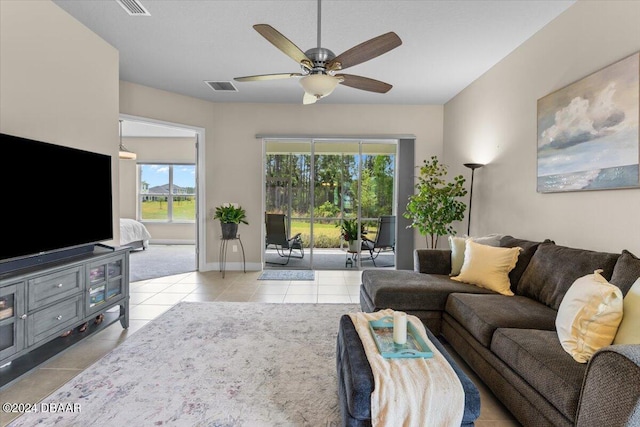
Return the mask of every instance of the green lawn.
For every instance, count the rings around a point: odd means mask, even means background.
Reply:
[[[166,201],[146,201],[142,203],[142,218],[146,220],[166,220],[168,216],[167,210],[168,206]],[[173,220],[195,220],[195,213],[196,207],[195,198],[188,200],[173,201]]]
[[[314,233],[315,247],[320,248],[336,248],[340,247],[340,228],[335,226],[336,222],[329,223],[318,223],[314,224]],[[310,225],[308,221],[292,221],[291,226],[291,235],[301,233],[305,247],[309,247],[310,237]],[[367,232],[367,238],[374,240],[376,231],[375,227],[368,227]]]

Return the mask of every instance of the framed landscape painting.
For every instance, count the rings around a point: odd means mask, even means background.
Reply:
[[[544,193],[640,187],[640,136],[639,131],[640,109],[640,53],[636,53],[538,100],[537,107],[537,190]]]

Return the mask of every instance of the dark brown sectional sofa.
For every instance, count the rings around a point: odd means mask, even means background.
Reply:
[[[451,280],[451,250],[416,250],[414,257],[414,271],[369,270],[363,271],[360,300],[362,310],[368,312],[389,308],[415,315],[436,335],[447,341],[522,424],[526,426],[640,426],[640,345],[611,345],[596,352],[588,364],[578,363],[562,348],[555,329],[557,311],[564,295],[576,279],[602,268],[604,277],[626,294],[640,274],[640,260],[627,251],[617,254],[591,251],[560,246],[550,241],[534,242],[505,236],[499,241],[502,247],[522,247],[518,262],[509,277],[514,296],[505,296],[471,285]]]

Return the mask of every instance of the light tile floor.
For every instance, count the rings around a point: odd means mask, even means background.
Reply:
[[[224,279],[219,272],[195,272],[130,283],[130,326],[126,331],[117,322],[83,341],[37,368],[0,392],[0,402],[31,403],[40,401],[112,350],[147,323],[161,314],[179,301],[220,301],[286,303],[359,303],[360,271],[326,271],[317,271],[314,281],[271,281],[257,280],[261,272],[227,272]],[[499,426],[519,426],[511,415],[466,365],[448,345],[448,349],[479,388],[482,400],[480,416],[476,423],[476,427]],[[0,426],[5,427],[16,415],[0,412]]]

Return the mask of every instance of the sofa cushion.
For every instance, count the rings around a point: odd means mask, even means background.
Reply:
[[[520,239],[507,235],[502,238],[500,242],[500,247],[508,247],[506,248],[520,247],[522,250],[519,255],[517,264],[511,271],[509,275],[511,290],[515,293],[516,288],[519,281],[534,254],[541,242],[538,242]],[[545,242],[551,242],[548,238]]]
[[[446,305],[446,312],[456,320],[485,347],[489,347],[494,331],[498,328],[513,328],[555,330],[555,323],[556,311],[531,299],[520,296],[511,297],[498,294],[486,295],[462,294],[456,293],[449,296]]]
[[[535,252],[528,266],[524,272],[516,288],[516,294],[532,298],[556,310],[559,308],[560,303],[566,292],[577,278],[590,274],[597,269],[603,270],[602,275],[606,280],[610,279],[619,254],[608,253],[577,249],[556,245],[552,243],[541,243]]]
[[[504,295],[512,296],[508,274],[515,266],[517,262],[520,248],[509,248],[493,247],[476,243],[471,239],[467,239],[465,251],[464,261],[459,275],[451,278],[454,280],[471,284],[500,293]]]
[[[627,250],[623,250],[614,267],[610,282],[611,283],[619,287],[625,296],[634,283],[640,276],[640,259]]]
[[[493,293],[493,292],[451,280],[448,275],[425,274],[406,270],[365,270],[362,274],[362,288],[376,308],[389,308],[402,311],[443,311],[448,295],[453,292]]]
[[[587,365],[578,363],[562,348],[555,331],[499,328],[494,334],[491,344],[491,351],[533,387],[565,416],[570,420],[575,420],[576,410]]]

